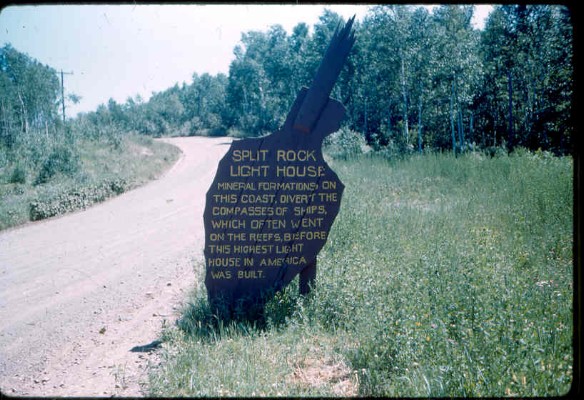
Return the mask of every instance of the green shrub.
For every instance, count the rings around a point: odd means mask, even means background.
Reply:
[[[344,127],[327,137],[324,142],[324,151],[333,158],[338,159],[345,159],[368,152],[372,149],[367,144],[364,137],[357,132],[345,127]]]
[[[14,168],[9,178],[9,183],[21,184],[25,184],[26,182],[26,170],[19,164],[17,164]]]
[[[116,194],[120,194],[126,191],[128,186],[128,185],[126,181],[122,179],[116,179],[110,182],[109,183],[109,188],[112,193]]]
[[[227,129],[226,134],[228,137],[239,138],[244,138],[248,136],[242,131],[237,128],[231,127]]]
[[[129,186],[125,180],[121,179],[115,179],[113,180],[104,182],[79,189],[75,189],[59,195],[52,199],[44,200],[37,200],[30,202],[29,207],[30,220],[35,221],[44,219],[81,209],[84,209],[95,203],[101,202],[108,198],[122,193],[127,190]]]
[[[74,153],[71,149],[61,146],[54,149],[49,156],[43,163],[37,177],[34,182],[34,185],[46,183],[54,176],[59,173],[66,175],[71,176],[80,170],[80,163],[79,154]]]
[[[166,143],[155,141],[150,137],[129,133],[116,132],[112,129],[88,133],[82,130],[83,126],[56,132],[33,131],[19,135],[13,147],[4,151],[6,147],[0,147],[0,230],[19,225],[34,220],[46,218],[86,207],[98,201],[126,191],[131,187],[140,185],[156,177],[178,158],[179,151],[176,147]],[[119,140],[116,149],[116,136]]]

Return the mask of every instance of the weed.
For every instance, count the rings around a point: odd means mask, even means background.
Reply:
[[[114,376],[115,383],[115,387],[123,390],[127,388],[128,386],[126,379],[126,365],[116,364],[113,369],[112,371],[112,375]]]
[[[9,183],[21,184],[25,184],[26,182],[26,170],[19,164],[17,164],[14,168],[9,178]]]
[[[32,201],[29,206],[30,221],[35,221],[63,214],[81,209],[85,209],[95,203],[101,202],[113,196],[123,193],[129,186],[125,180],[121,179],[114,179],[116,180],[102,182],[98,184],[77,188],[64,193],[60,193],[54,198]]]
[[[84,208],[135,187],[157,176],[177,159],[179,151],[173,146],[140,136],[112,133],[102,138],[77,137],[73,132],[66,131],[52,136],[37,134],[21,135],[10,153],[0,153],[0,159],[7,164],[0,169],[0,229],[2,229]],[[31,182],[26,178],[30,171],[39,171]],[[120,140],[118,145],[112,144],[112,136]],[[144,154],[148,154],[148,162],[144,162]]]
[[[338,387],[345,387],[348,395],[395,397],[452,397],[559,396],[569,391],[573,377],[572,264],[572,159],[526,152],[492,157],[472,153],[456,157],[448,153],[425,154],[397,160],[373,155],[333,160],[334,167],[346,187],[340,211],[319,258],[316,286],[309,299],[298,295],[296,287],[289,287],[278,294],[266,305],[264,326],[242,322],[222,324],[208,308],[203,288],[195,288],[193,303],[183,315],[182,328],[169,335],[162,366],[151,378],[151,393],[158,396],[338,396]]]
[[[54,150],[42,164],[38,175],[34,182],[34,185],[42,184],[46,183],[57,174],[60,173],[71,176],[78,172],[80,169],[80,163],[79,156],[70,149],[66,147],[59,147]]]
[[[327,154],[333,158],[341,159],[345,159],[369,152],[371,149],[367,144],[364,137],[359,133],[344,127],[326,138],[324,142],[324,148]]]

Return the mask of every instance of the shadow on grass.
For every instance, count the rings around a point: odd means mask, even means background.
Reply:
[[[281,328],[297,312],[299,303],[307,297],[299,295],[297,285],[294,284],[270,296],[266,296],[267,300],[262,301],[242,303],[234,307],[229,307],[226,303],[215,302],[211,304],[208,300],[206,292],[202,287],[197,291],[195,297],[184,309],[180,318],[177,322],[177,327],[190,337],[197,340],[214,341],[235,335],[248,336],[258,332]]]

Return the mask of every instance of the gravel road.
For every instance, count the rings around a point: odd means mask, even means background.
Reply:
[[[193,137],[165,139],[183,150],[180,159],[166,174],[157,180],[87,210],[5,231],[0,234],[0,389],[3,394],[14,396],[143,396],[149,368],[154,356],[138,347],[150,344],[158,338],[163,324],[173,324],[177,317],[177,310],[186,299],[190,289],[203,279],[203,255],[204,234],[202,218],[206,192],[213,179],[219,159],[228,151],[230,139]]]

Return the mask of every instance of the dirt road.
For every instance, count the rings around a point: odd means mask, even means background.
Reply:
[[[84,211],[0,233],[0,390],[8,396],[140,396],[147,380],[149,354],[136,347],[147,345],[158,338],[163,324],[174,323],[179,305],[187,299],[188,292],[202,276],[204,234],[202,217],[206,192],[213,178],[219,160],[228,149],[229,138],[175,138],[167,141],[180,147],[183,153],[178,162],[161,178],[142,187]]]

